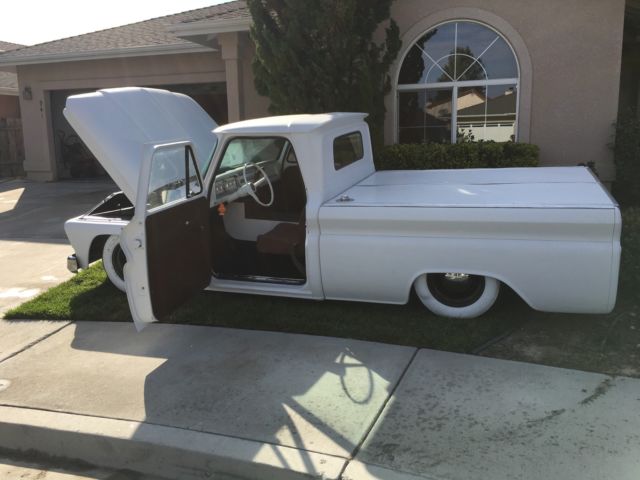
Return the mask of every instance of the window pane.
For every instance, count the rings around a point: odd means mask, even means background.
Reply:
[[[500,37],[483,56],[482,61],[487,73],[489,79],[512,78],[518,78],[518,69],[515,56],[507,43]]]
[[[453,75],[450,79],[437,64],[441,66],[446,65],[446,57],[450,55],[454,52],[455,44],[455,24],[446,24],[428,32],[416,42],[415,46],[410,50],[404,61],[400,72],[399,81],[400,84],[430,83],[441,81],[453,81]],[[426,79],[428,74],[429,80]]]
[[[475,58],[481,55],[499,35],[494,31],[482,25],[472,22],[458,22],[458,31],[457,44],[458,48],[463,49]],[[461,70],[458,74],[462,74]]]
[[[356,132],[338,137],[334,141],[334,166],[337,171],[363,158],[364,154],[363,142],[361,133]]]
[[[423,77],[432,62],[424,57],[423,53],[417,46],[413,46],[405,58],[402,65],[399,76],[399,84],[412,84],[423,83]]]
[[[220,167],[219,171],[222,172],[241,167],[248,163],[261,163],[265,162],[269,163],[279,161],[282,155],[285,146],[287,142],[282,138],[237,138],[228,143]]]
[[[433,64],[427,72],[424,83],[452,82],[455,77],[455,55],[449,55],[441,60],[437,65]]]
[[[480,24],[462,21],[447,23],[431,30],[417,41],[404,60],[400,71],[399,84],[434,83],[446,81],[466,81],[507,78],[517,78],[518,74],[515,56],[506,41],[495,31]]]
[[[460,81],[485,80],[488,78],[482,57],[479,61],[476,57],[472,56],[470,50],[465,47],[459,47],[456,56],[456,64],[457,80]]]
[[[515,140],[517,94],[515,85],[501,86],[477,87],[463,89],[459,89],[457,103],[457,133],[459,141],[477,141],[481,140],[502,142]]]
[[[442,142],[449,143],[451,139],[451,118],[452,88],[445,89],[433,89],[417,92],[399,92],[399,143],[413,143]]]
[[[503,38],[496,32],[482,25],[471,22],[458,22],[458,47],[457,70],[458,80],[478,80],[488,78],[492,79],[501,78],[517,78],[517,67],[513,53]],[[474,65],[473,59],[480,59]]]
[[[431,30],[424,35],[416,44],[425,52],[425,57],[427,58],[431,57],[435,63],[454,52],[455,46],[455,23],[447,23]]]
[[[185,146],[177,146],[159,149],[155,152],[152,160],[147,205],[148,210],[173,202],[183,199],[187,197],[185,162]]]

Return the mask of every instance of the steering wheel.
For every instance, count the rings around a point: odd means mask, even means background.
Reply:
[[[260,165],[253,163],[246,163],[243,168],[243,176],[245,184],[249,186],[248,192],[253,199],[260,205],[266,207],[270,207],[274,201],[274,191],[270,180],[266,172]],[[269,187],[270,193],[270,198],[268,202],[261,201],[257,195],[257,189],[266,183]],[[262,176],[259,180],[251,182],[248,181],[247,176],[248,167],[255,167]]]

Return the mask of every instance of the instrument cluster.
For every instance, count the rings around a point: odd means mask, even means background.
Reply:
[[[228,177],[227,176],[223,176],[217,179],[214,184],[215,191],[216,197],[220,198],[221,197],[226,196],[238,190],[241,184],[240,180],[237,176],[233,175]]]

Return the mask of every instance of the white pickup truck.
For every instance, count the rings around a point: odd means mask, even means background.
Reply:
[[[365,114],[349,113],[285,116],[245,121],[219,127],[191,98],[151,88],[110,89],[68,98],[64,115],[121,189],[90,212],[65,223],[66,232],[76,252],[68,261],[74,271],[102,257],[110,279],[126,292],[137,328],[163,317],[201,289],[241,293],[399,304],[407,303],[412,287],[426,307],[437,315],[465,318],[481,315],[495,303],[501,283],[509,286],[535,310],[584,313],[609,313],[615,305],[620,255],[621,217],[616,203],[586,167],[375,172]]]

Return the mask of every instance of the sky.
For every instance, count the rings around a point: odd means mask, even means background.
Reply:
[[[172,14],[225,2],[226,0],[112,0],[107,2],[94,0],[9,0],[4,0],[0,9],[0,40],[20,44],[31,45],[122,25],[161,16]]]

